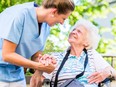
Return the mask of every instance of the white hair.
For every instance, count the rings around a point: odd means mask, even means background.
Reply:
[[[86,49],[96,49],[98,46],[98,44],[100,40],[100,35],[98,33],[98,28],[94,25],[93,24],[93,23],[89,21],[84,19],[79,19],[81,20],[78,20],[72,28],[74,29],[79,26],[81,25],[82,26],[86,29],[87,29],[88,33],[87,31],[88,35],[87,33],[88,37],[87,35],[88,47],[87,45]]]

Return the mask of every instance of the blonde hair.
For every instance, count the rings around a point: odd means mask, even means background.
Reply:
[[[98,29],[95,25],[91,24],[93,23],[89,21],[84,19],[81,19],[77,21],[73,27],[73,29],[74,29],[80,25],[85,27],[85,30],[86,28],[88,32],[87,33],[87,37],[86,35],[87,38],[88,46],[84,48],[89,49],[96,49],[98,46],[98,44],[100,40],[100,35],[98,33]]]
[[[56,8],[58,10],[58,14],[65,14],[69,12],[69,11],[73,11],[75,7],[73,0],[43,0],[42,6],[43,4],[44,8],[48,9],[49,8]]]

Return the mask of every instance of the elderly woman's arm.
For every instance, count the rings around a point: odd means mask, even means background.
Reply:
[[[88,77],[89,84],[90,83],[97,83],[101,82],[110,76],[112,76],[116,78],[116,70],[105,60],[104,59],[98,52],[94,51],[92,53],[93,55],[95,68],[96,70],[96,72],[95,72]]]
[[[88,77],[90,85],[92,83],[99,83],[106,79],[106,78],[111,77],[115,77],[116,79],[116,70],[110,66],[107,67],[102,70],[95,72],[91,75]]]
[[[115,78],[116,81],[116,70],[112,67],[110,68],[111,74],[111,76]]]

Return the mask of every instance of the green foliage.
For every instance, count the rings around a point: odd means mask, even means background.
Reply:
[[[85,18],[89,20],[93,20],[93,19],[102,15],[103,14],[104,16],[104,9],[105,11],[108,10],[109,5],[107,4],[109,3],[103,2],[105,0],[96,0],[96,2],[94,3],[86,2],[88,1],[86,0],[87,1],[83,3],[83,5],[80,5],[76,6],[74,11],[69,18],[70,20],[70,24],[73,25],[74,25],[75,22],[79,19],[84,17]]]
[[[103,27],[95,22],[95,18],[105,18],[108,14],[112,12],[112,13],[116,14],[115,9],[116,11],[116,6],[114,5],[115,6],[110,6],[108,2],[105,1],[107,0],[94,0],[93,2],[89,2],[86,0],[81,0],[81,4],[76,6],[74,11],[69,18],[69,23],[72,27],[76,21],[81,18],[84,18],[91,21],[94,24],[99,27],[101,36],[104,32],[107,32],[107,28],[105,27]],[[105,38],[102,37],[99,44],[97,51],[101,53],[106,53],[110,51],[108,50],[112,50],[116,48],[112,48],[114,47],[110,45],[114,45],[114,43],[116,43],[115,38],[116,38],[116,37],[114,38],[115,40],[113,40]],[[115,37],[116,35],[116,18],[113,18],[111,22],[112,26],[112,32]],[[57,33],[53,35],[56,35],[57,38],[59,38],[58,34],[56,34],[60,32],[54,32]],[[70,32],[64,32],[67,34]]]
[[[76,21],[81,18],[87,18],[85,19],[92,21],[97,27],[98,25],[100,29],[100,33],[102,36],[102,33],[107,31],[108,30],[104,27],[102,27],[94,21],[94,19],[99,17],[100,18],[105,18],[108,13],[113,12],[115,15],[116,13],[116,5],[110,6],[108,2],[105,0],[94,0],[90,2],[88,1],[90,0],[80,0],[80,4],[76,6],[74,11],[68,19],[69,19],[69,23],[72,27]],[[56,36],[56,38],[59,38],[59,42],[56,42],[56,43],[64,45],[64,47],[59,46],[61,45],[57,45],[50,39],[52,38],[48,39],[45,50],[45,52],[60,51],[64,50],[65,46],[67,46],[63,43],[66,42],[68,37],[69,31],[63,32],[60,29],[59,25],[58,25],[54,27],[53,27],[50,33],[52,37],[54,36],[53,40]],[[104,53],[108,51],[110,49],[114,50],[113,46],[115,46],[116,41],[116,37],[115,38],[114,36],[114,40],[109,40],[102,37],[101,42],[100,40],[99,46],[97,50],[102,53]],[[39,4],[41,4],[42,0],[0,0],[0,12],[1,12],[6,8],[13,5],[22,3],[27,2],[35,1],[36,2]],[[113,17],[111,22],[112,26],[111,28],[112,30],[112,34],[115,36],[116,36],[116,21],[116,17]],[[62,32],[63,36],[61,34]]]
[[[39,4],[41,4],[42,0],[0,0],[0,12],[1,12],[6,8],[16,4],[20,4],[26,2],[30,2],[34,1],[38,3]]]
[[[28,71],[27,71],[25,75],[28,76],[32,76],[33,74]]]
[[[99,45],[97,49],[98,52],[102,53],[106,53],[107,50],[106,49],[109,43],[109,41],[102,38],[100,41]]]
[[[93,22],[93,24],[98,25],[96,26],[100,26],[93,20],[98,17],[103,17],[107,15],[109,11],[109,4],[103,0],[95,0],[95,2],[89,2],[86,0],[81,0],[81,4],[76,6],[74,11],[69,18],[69,23],[72,27],[74,25],[77,20],[81,18],[85,18]],[[103,40],[105,39],[103,37],[102,40],[100,42],[98,49],[98,51],[102,53],[106,52],[106,49],[108,45],[109,44],[107,40]],[[55,31],[54,35],[58,38],[59,38],[59,31]],[[70,32],[65,32],[67,34]],[[51,30],[51,32],[53,31],[54,32],[54,30]],[[50,33],[52,34],[54,33],[52,33]]]
[[[113,24],[112,29],[113,27],[112,32],[113,33],[115,37],[116,35],[116,18],[114,18],[111,20],[111,21],[112,26]]]
[[[45,53],[57,52],[55,51],[60,52],[63,50],[59,47],[54,45],[54,44],[51,40],[47,40],[46,46],[47,45],[45,50],[44,53]]]
[[[75,10],[69,18],[70,20],[70,24],[73,25],[74,25],[74,24],[77,20],[81,18],[85,18],[93,22],[94,25],[99,26],[94,20],[94,19],[98,17],[102,17],[103,16],[104,18],[104,15],[107,15],[107,11],[109,11],[108,7],[109,9],[109,4],[105,2],[102,0],[96,0],[96,2],[94,3],[86,2],[82,3],[84,4],[80,6],[76,6]],[[108,41],[103,38],[102,38],[99,44],[97,51],[101,53],[105,53],[107,51],[107,47],[109,43],[109,41]]]
[[[49,33],[58,37],[60,32],[60,29],[56,27],[55,27],[53,28],[52,28],[51,32]]]

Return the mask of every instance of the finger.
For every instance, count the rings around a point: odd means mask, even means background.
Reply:
[[[48,64],[52,63],[52,60],[50,59],[48,59]]]
[[[48,58],[44,61],[46,61],[45,65],[47,66],[52,63],[50,58]]]
[[[45,60],[48,59],[51,59],[51,56],[47,54],[46,54],[41,57]]]
[[[41,58],[42,56],[42,54],[39,54],[38,57]]]
[[[40,64],[41,62],[44,66],[46,62],[44,61],[46,60],[41,59]]]
[[[45,66],[48,66],[49,65],[48,61],[45,61]]]
[[[58,63],[56,61],[56,58],[54,56],[50,56],[51,60],[52,63],[54,64]]]
[[[94,77],[89,79],[88,81],[90,84],[95,83],[99,81],[101,80],[99,79],[101,79],[99,75],[97,75]]]
[[[88,78],[92,78],[98,75],[100,73],[97,72],[92,73],[90,76],[86,77]]]
[[[52,63],[54,64],[58,63],[57,62],[55,58],[52,58]]]
[[[92,82],[97,84],[101,82],[102,81],[98,78],[94,80],[94,81]]]

